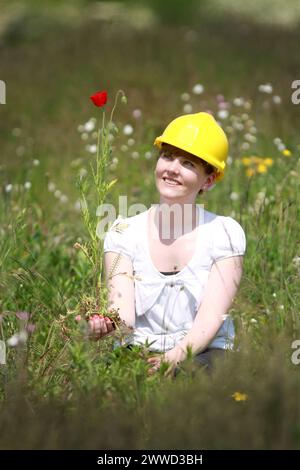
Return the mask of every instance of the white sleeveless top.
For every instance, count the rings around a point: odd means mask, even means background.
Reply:
[[[104,252],[114,252],[130,258],[133,265],[135,292],[135,303],[136,321],[133,336],[127,341],[134,344],[147,344],[152,351],[166,351],[173,348],[186,334],[191,327],[201,303],[208,276],[214,262],[228,257],[244,255],[246,248],[246,241],[245,234],[239,223],[230,217],[221,216],[205,210],[198,206],[202,212],[199,218],[199,224],[196,248],[193,256],[189,263],[175,275],[165,275],[159,272],[154,265],[151,258],[148,243],[147,227],[148,221],[148,210],[133,217],[126,218],[118,217],[106,234],[104,242]],[[229,349],[233,348],[234,328],[231,318],[227,315],[221,327],[208,347],[213,348]]]

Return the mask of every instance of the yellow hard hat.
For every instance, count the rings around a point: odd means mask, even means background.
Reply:
[[[167,126],[162,135],[156,138],[154,144],[161,149],[162,143],[169,144],[194,155],[204,160],[213,166],[218,170],[216,181],[223,178],[228,152],[228,140],[222,128],[217,123],[213,116],[205,112],[199,112],[199,113],[183,115],[176,118]]]

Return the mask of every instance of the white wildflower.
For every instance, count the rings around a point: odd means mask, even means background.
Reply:
[[[134,130],[132,126],[130,124],[126,124],[123,128],[123,133],[126,135],[130,135],[132,134]]]
[[[139,157],[139,152],[135,151],[131,153],[131,155],[133,159],[138,159]]]
[[[250,148],[250,144],[247,142],[243,142],[241,146],[241,150],[245,151],[249,149]]]
[[[94,120],[91,119],[84,124],[84,128],[85,132],[92,132],[95,128],[95,124]]]
[[[233,104],[238,107],[239,107],[243,105],[244,103],[244,98],[240,97],[236,97],[235,99],[234,97]]]
[[[263,84],[259,85],[258,90],[263,93],[270,94],[273,92],[273,88],[271,84],[269,83],[265,83],[267,84]]]
[[[199,95],[203,93],[204,91],[204,87],[203,85],[198,83],[199,84],[195,84],[192,91],[193,91],[194,94]]]
[[[151,151],[147,151],[145,154],[145,158],[147,159],[151,159],[152,157],[152,152]]]
[[[66,195],[62,194],[60,198],[60,202],[64,204],[68,202],[68,197]]]
[[[230,199],[233,201],[237,201],[239,198],[239,194],[235,192],[232,192],[230,195]]]
[[[48,191],[50,192],[54,192],[56,187],[55,183],[51,182],[49,182],[48,185]]]
[[[128,150],[128,146],[126,145],[122,145],[121,148],[122,153],[123,152],[127,152]]]
[[[5,187],[5,191],[8,193],[12,191],[13,187],[13,185],[11,184],[7,184]]]
[[[60,198],[62,194],[60,190],[55,190],[54,195],[55,197],[59,199]]]
[[[88,144],[90,145],[86,145],[86,147],[85,147],[88,152],[92,154],[95,154],[97,151],[97,145],[95,144]]]
[[[274,95],[273,98],[273,102],[276,104],[281,104],[282,100],[280,96],[278,95]]]
[[[33,162],[33,166],[39,166],[40,162],[38,159],[34,159]]]
[[[133,146],[135,144],[135,140],[133,138],[129,138],[127,142],[127,143],[129,146]]]
[[[221,119],[226,119],[229,115],[229,114],[228,110],[224,109],[220,110],[219,110],[217,114],[217,116]]]
[[[190,99],[190,94],[185,92],[186,93],[182,93],[181,98],[182,101],[189,101]]]
[[[24,183],[24,188],[28,190],[30,189],[32,185],[30,181],[28,181]]]
[[[186,103],[183,107],[183,112],[187,114],[191,113],[193,110],[192,105],[188,103]]]

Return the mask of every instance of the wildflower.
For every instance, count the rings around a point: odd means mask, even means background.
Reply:
[[[11,337],[7,340],[7,345],[11,347],[15,347],[22,344],[25,344],[28,338],[28,334],[26,330],[22,330],[18,333],[16,333]]]
[[[244,99],[242,97],[238,97],[233,100],[233,104],[238,107],[243,105],[244,103]]]
[[[84,129],[86,132],[90,132],[94,130],[95,128],[95,121],[92,119],[91,119],[84,124]]]
[[[255,175],[255,170],[251,168],[248,168],[246,171],[246,175],[249,177],[251,177]]]
[[[287,157],[290,157],[291,155],[291,151],[287,149],[284,149],[282,152],[283,155]]]
[[[129,138],[127,142],[127,143],[129,146],[133,146],[135,144],[135,140],[133,138]]]
[[[128,150],[128,146],[123,144],[121,147],[121,151],[123,152],[127,152]]]
[[[130,124],[126,124],[123,129],[123,133],[126,135],[131,135],[133,132],[133,128]]]
[[[80,322],[82,318],[81,315],[76,315],[75,317],[75,321],[79,322],[79,320]]]
[[[230,165],[232,164],[233,160],[234,159],[230,156],[228,156],[227,159],[227,164]]]
[[[59,199],[60,198],[62,194],[60,190],[55,190],[54,195],[55,197]]]
[[[139,152],[135,151],[131,153],[131,155],[133,159],[138,159],[139,157]]]
[[[5,186],[5,190],[7,193],[11,192],[13,187],[12,184],[8,184]]]
[[[26,189],[30,189],[31,187],[31,182],[28,181],[24,183],[24,188]]]
[[[233,201],[237,201],[239,198],[239,194],[235,192],[232,192],[230,195],[230,199]]]
[[[250,146],[251,145],[247,142],[243,142],[241,146],[241,150],[249,150]]]
[[[193,110],[192,105],[188,103],[184,105],[183,108],[183,112],[187,114],[191,113]]]
[[[203,93],[204,89],[203,85],[198,83],[199,84],[194,85],[193,90],[192,90],[194,94],[198,95]]]
[[[285,144],[283,143],[279,143],[277,147],[279,151],[283,152],[286,148]]]
[[[267,172],[267,166],[265,164],[261,163],[260,163],[257,168],[258,173],[262,174]]]
[[[63,194],[64,195],[61,195],[60,200],[61,204],[62,202],[63,204],[68,202],[68,197],[67,196]]]
[[[225,109],[223,109],[219,111],[218,112],[217,114],[220,119],[225,119],[229,116],[229,112]]]
[[[244,157],[243,159],[242,157],[242,162],[244,166],[249,166],[251,163],[251,159],[248,157]]]
[[[96,144],[92,144],[90,145],[86,145],[86,150],[90,153],[95,154],[97,151],[97,146]]]
[[[87,140],[89,136],[87,132],[83,132],[81,135],[81,139],[83,140]]]
[[[50,182],[48,184],[48,191],[50,192],[54,192],[56,187],[55,184],[56,183]]]
[[[28,321],[29,317],[29,313],[25,311],[19,311],[21,312],[16,312],[16,314],[17,318],[18,318],[23,321]]]
[[[79,133],[82,133],[84,130],[85,129],[83,125],[81,124],[79,125],[78,125],[77,129]]]
[[[234,400],[238,402],[242,401],[246,401],[248,399],[248,395],[244,393],[240,392],[236,391],[238,392],[234,392],[231,396]]]
[[[220,103],[224,102],[225,100],[224,96],[222,94],[218,94],[216,97],[217,102]]]
[[[33,166],[39,166],[40,162],[38,159],[34,159],[33,162]]]
[[[183,93],[181,96],[182,101],[189,101],[190,97],[190,94],[188,93]]]
[[[296,268],[300,268],[300,256],[295,256],[292,261],[292,263]]]
[[[265,165],[270,166],[274,165],[273,164],[273,159],[271,158],[268,158],[264,159],[264,161]]]
[[[140,109],[135,109],[132,113],[132,114],[135,119],[139,119],[142,115],[142,113]]]
[[[107,93],[104,89],[104,91],[99,91],[95,93],[96,94],[90,96],[90,98],[94,104],[95,106],[100,107],[104,106],[106,104],[107,100]]]
[[[147,159],[151,159],[152,157],[152,152],[151,151],[147,151],[145,154],[145,158]]]
[[[273,102],[276,104],[281,104],[282,100],[280,96],[276,95],[274,95],[273,98]]]
[[[263,84],[259,85],[258,90],[263,93],[270,94],[273,92],[273,88],[271,84],[269,83],[265,83],[267,84]]]

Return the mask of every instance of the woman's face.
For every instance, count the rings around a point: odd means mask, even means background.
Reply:
[[[215,174],[207,175],[204,167],[199,159],[184,151],[172,146],[165,144],[160,154],[155,171],[156,185],[160,194],[161,200],[165,202],[169,201],[187,203],[194,203],[197,195],[204,185],[211,185],[215,178]]]

